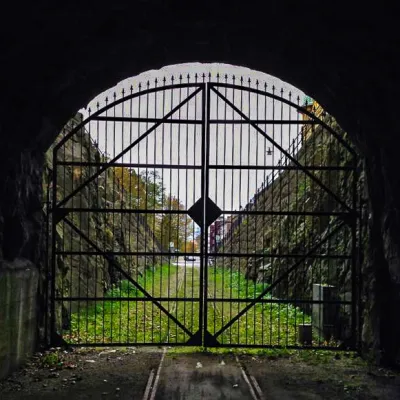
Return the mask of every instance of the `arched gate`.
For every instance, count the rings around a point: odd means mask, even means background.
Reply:
[[[87,118],[68,125],[53,146],[53,164],[51,222],[51,326],[53,338],[59,335],[71,345],[167,345],[283,347],[313,347],[336,348],[344,343],[348,347],[356,347],[357,327],[357,273],[358,225],[357,155],[334,119],[307,97],[304,103],[292,93],[248,80],[197,75],[193,77],[156,81],[134,91],[132,87],[90,110]]]

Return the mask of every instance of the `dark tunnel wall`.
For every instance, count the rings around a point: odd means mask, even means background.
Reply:
[[[46,7],[42,1],[7,12],[1,27],[1,72],[0,79],[2,98],[0,110],[0,278],[4,282],[5,271],[16,271],[26,263],[43,273],[41,193],[41,168],[44,152],[70,117],[96,95],[121,80],[144,71],[182,62],[220,62],[243,66],[269,73],[289,82],[311,95],[348,131],[364,157],[368,186],[370,244],[363,265],[363,344],[365,349],[372,349],[378,361],[389,363],[400,362],[400,320],[400,196],[397,155],[400,142],[397,119],[400,62],[399,49],[400,37],[394,10],[377,3],[373,9],[358,1],[344,7],[337,3],[268,2],[268,9],[263,11],[256,3],[247,6],[242,2],[231,2],[228,7],[217,2],[180,6],[154,0],[137,2],[133,8],[109,2],[92,7],[85,5],[76,6],[58,2]],[[16,323],[14,330],[25,329],[30,332],[42,325],[43,305],[40,279],[37,300],[30,305],[38,319],[26,318],[24,324]],[[0,347],[1,365],[17,365],[15,352],[5,351],[12,335],[8,333]],[[32,334],[24,355],[33,349],[38,335]],[[38,274],[31,274],[35,291]],[[12,323],[6,319],[4,312],[0,324]],[[1,290],[12,290],[5,283]]]

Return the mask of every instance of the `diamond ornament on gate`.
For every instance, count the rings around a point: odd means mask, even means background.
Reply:
[[[222,211],[208,196],[205,201],[205,205],[206,227],[210,226],[222,213]],[[194,222],[202,228],[203,212],[203,198],[200,198],[188,211],[188,215],[192,218]]]

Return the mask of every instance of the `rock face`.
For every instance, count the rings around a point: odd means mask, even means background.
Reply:
[[[310,131],[299,150],[292,150],[295,159],[302,165],[314,168],[311,172],[316,180],[309,177],[303,171],[289,168],[295,164],[284,160],[281,165],[290,169],[282,169],[275,179],[255,195],[253,203],[248,207],[249,211],[277,212],[275,215],[243,215],[241,220],[237,221],[219,249],[219,253],[254,253],[254,257],[229,259],[224,259],[225,265],[240,268],[248,278],[273,284],[272,295],[282,299],[313,300],[313,285],[334,286],[338,300],[358,302],[358,294],[352,285],[358,280],[360,224],[359,220],[341,219],[340,215],[328,215],[348,211],[347,207],[358,209],[359,198],[363,187],[363,176],[357,173],[355,177],[351,166],[357,166],[358,157],[325,128],[319,126]],[[341,313],[343,320],[337,323],[342,325],[342,332],[336,334],[343,340],[351,337],[351,306],[343,306]],[[346,141],[346,135],[331,116],[325,115],[322,120],[335,131],[341,139]],[[351,226],[355,223],[356,242],[352,243]],[[311,315],[311,305],[302,304],[303,310]],[[354,268],[354,282],[352,272],[354,251]],[[306,213],[321,213],[315,216]],[[326,169],[329,167],[342,169]]]
[[[108,168],[95,179],[80,189],[60,209],[66,208],[70,211],[60,219],[56,226],[54,239],[57,252],[54,259],[55,265],[56,297],[78,297],[83,298],[102,297],[111,286],[126,278],[121,271],[135,279],[145,268],[160,262],[161,258],[154,256],[137,256],[126,254],[132,252],[143,252],[156,253],[161,251],[160,246],[144,217],[138,214],[122,213],[129,208],[130,194],[123,190],[112,168]],[[46,154],[44,188],[46,197],[48,189],[52,197],[50,173],[57,173],[56,182],[56,194],[58,203],[95,174],[100,166],[96,165],[85,166],[85,163],[107,162],[106,158],[95,145],[87,131],[83,128],[70,137],[57,151],[57,161],[68,165],[58,165],[55,170],[53,163],[53,147],[81,121],[83,117],[78,114],[75,118],[71,120]],[[69,314],[79,307],[79,301],[63,302],[64,308],[57,307],[57,327],[69,328]],[[51,214],[51,218],[57,218],[57,212]],[[76,165],[77,161],[84,165]],[[121,252],[125,255],[115,255]]]

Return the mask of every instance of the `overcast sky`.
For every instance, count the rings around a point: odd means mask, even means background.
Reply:
[[[192,167],[201,165],[202,144],[202,124],[163,124],[118,160],[120,162],[177,165],[189,165],[188,169],[157,168],[167,191],[177,197],[188,208],[200,197],[201,185],[201,170]],[[79,110],[87,117],[89,106],[93,113],[97,108],[97,101],[102,108],[108,95],[109,102],[113,101],[113,93],[117,92],[117,98],[121,98],[121,91],[125,89],[125,96],[129,95],[131,84],[134,92],[138,92],[138,85],[142,82],[142,90],[147,88],[146,82],[150,80],[150,87],[154,87],[154,79],[158,79],[158,87],[162,86],[164,76],[170,85],[172,75],[176,78],[173,83],[179,83],[179,74],[183,75],[182,83],[187,83],[187,73],[191,76],[190,82],[194,82],[194,74],[211,73],[215,82],[217,73],[221,74],[220,82],[225,82],[225,73],[229,76],[228,83],[232,83],[232,74],[236,77],[235,84],[240,84],[240,76],[244,77],[243,86],[249,87],[249,77],[251,87],[255,88],[258,79],[258,89],[264,89],[264,83],[268,83],[267,90],[271,93],[274,85],[276,95],[280,96],[283,88],[283,97],[288,99],[291,91],[291,100],[296,103],[298,95],[302,104],[305,94],[301,91],[275,77],[245,68],[222,64],[209,64],[191,63],[164,67],[159,70],[152,70],[127,79],[94,98],[85,109]],[[282,154],[270,141],[248,124],[212,124],[210,128],[209,163],[221,167],[254,165],[261,166],[276,165]],[[244,207],[272,170],[248,170],[216,169],[210,168],[209,196],[224,210],[238,210],[241,204]],[[126,101],[108,111],[107,116],[144,117],[161,118],[193,92],[196,88],[186,88],[182,90],[169,90],[141,97],[140,104],[137,98],[131,101]],[[91,122],[87,127],[102,151],[113,158],[149,129],[154,123],[121,123]],[[220,88],[219,91],[238,107],[246,115],[253,119],[287,119],[296,120],[301,118],[295,109],[281,102],[262,96],[236,90]],[[271,138],[285,149],[298,133],[301,125],[272,125],[260,124],[259,127]],[[211,110],[211,119],[243,119],[213,92],[210,98]],[[171,117],[178,119],[201,119],[201,97],[200,93]],[[274,149],[272,155],[268,155],[268,148]]]

